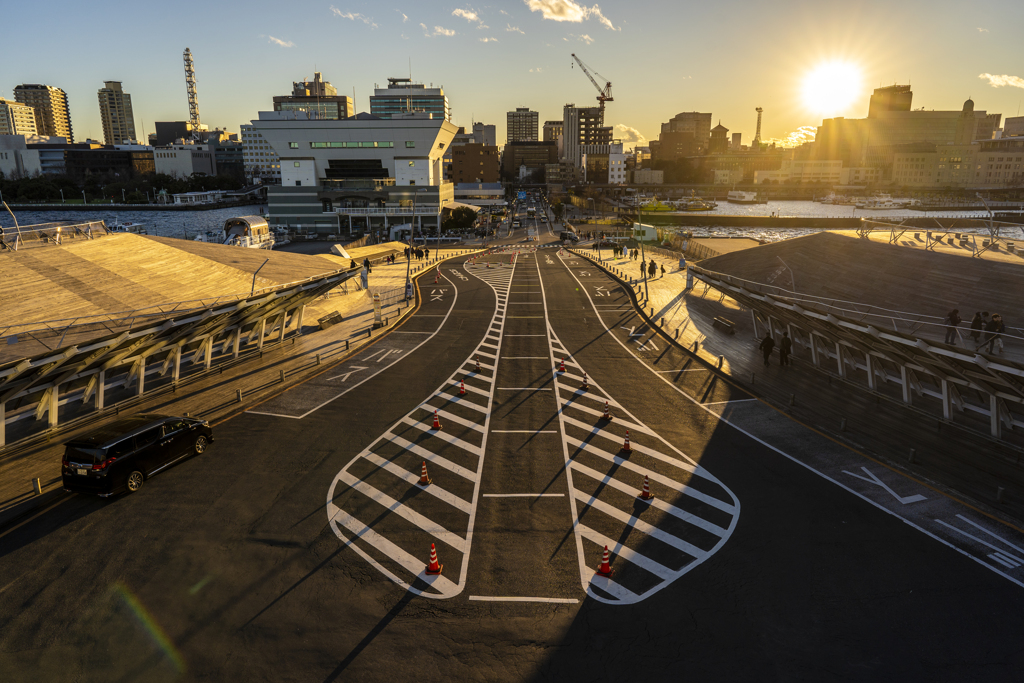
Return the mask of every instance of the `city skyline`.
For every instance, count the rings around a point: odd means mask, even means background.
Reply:
[[[586,6],[569,0],[512,0],[492,5],[395,3],[387,8],[368,2],[313,2],[286,7],[249,3],[236,35],[258,49],[239,50],[223,29],[241,16],[233,4],[211,8],[204,24],[177,27],[153,9],[132,10],[134,20],[162,29],[147,39],[148,54],[132,61],[113,51],[91,51],[71,61],[59,53],[38,56],[5,70],[1,86],[7,98],[20,83],[46,83],[66,90],[78,140],[103,138],[95,93],[105,80],[119,80],[132,95],[140,138],[154,130],[154,121],[188,120],[181,51],[190,46],[195,56],[200,109],[204,123],[233,131],[272,107],[272,96],[288,94],[291,83],[321,72],[346,96],[355,92],[356,112],[368,111],[373,87],[393,76],[410,76],[426,84],[443,85],[451,101],[454,124],[469,128],[474,120],[496,125],[498,142],[505,141],[505,113],[523,105],[540,113],[540,120],[560,119],[563,105],[594,106],[597,91],[569,57],[574,52],[613,84],[614,102],[608,103],[606,121],[629,146],[657,139],[661,123],[682,111],[710,112],[730,130],[752,140],[758,105],[765,109],[762,140],[806,138],[824,117],[864,118],[872,88],[897,83],[913,85],[915,108],[957,110],[969,96],[988,112],[1017,116],[1024,89],[1011,27],[1024,20],[1024,9],[1005,2],[982,2],[969,22],[919,1],[894,7],[873,1],[831,16],[800,2],[787,3],[788,12],[731,2],[708,8],[690,8],[659,1]],[[807,84],[813,73],[828,64],[849,64],[852,84],[829,112],[807,100]],[[110,31],[105,13],[62,2],[63,9],[48,30],[59,44],[70,44],[85,31]],[[15,52],[30,53],[32,37],[15,33],[8,41]],[[900,25],[926,17],[929,30],[906,36]],[[28,25],[32,15],[27,7],[12,8],[11,25]],[[117,3],[100,2],[113,11]]]

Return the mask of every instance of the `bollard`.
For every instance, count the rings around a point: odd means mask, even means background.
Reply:
[[[320,365],[321,363],[321,354],[317,353],[319,354],[316,354],[316,365]]]
[[[720,370],[722,368],[724,361],[724,356],[720,355],[718,358],[718,362],[717,366]]]
[[[679,330],[677,327],[674,333],[674,337],[677,341],[679,337]]]
[[[659,323],[661,327],[664,327],[664,319],[663,317],[659,319]]]
[[[789,402],[789,406],[794,406],[795,404],[795,394],[790,394]]]
[[[999,486],[996,493],[996,501],[1002,503],[1004,498],[1005,487]],[[36,482],[40,481],[37,478]]]
[[[32,483],[33,489],[36,495],[42,495],[42,489],[41,482],[40,478],[33,478]]]
[[[236,389],[236,394],[237,402],[241,403],[243,399],[243,394],[241,389]]]
[[[348,339],[346,339],[345,342],[345,350],[348,351],[349,349],[349,343],[350,343]]]
[[[841,433],[846,431],[846,427],[847,421],[846,423],[846,418],[842,418],[840,424],[840,429]]]
[[[286,370],[282,369],[280,371],[280,381],[283,383],[285,380],[285,371]]]
[[[912,464],[914,464],[916,459],[916,450],[917,449],[911,448],[909,453],[908,462]]]
[[[652,306],[651,308],[651,317],[653,317],[655,312],[655,310]]]

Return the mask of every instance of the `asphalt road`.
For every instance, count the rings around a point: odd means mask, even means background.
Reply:
[[[548,248],[492,256],[442,268],[443,280],[420,279],[424,307],[393,334],[317,378],[214,428],[217,439],[208,451],[157,476],[136,494],[107,502],[76,495],[0,534],[0,670],[5,680],[610,680],[1019,680],[1024,663],[1019,641],[1023,589],[709,415],[651,372],[658,363],[698,402],[717,403],[748,398],[655,341],[631,311],[624,290],[581,260]],[[432,542],[444,567],[439,577],[424,572]],[[595,575],[605,545],[611,545],[611,578]],[[417,485],[422,462],[428,462],[430,486]],[[646,473],[654,499],[637,498]],[[614,420],[602,420],[606,400]],[[443,429],[431,429],[435,409]],[[622,449],[629,428],[632,450]]]

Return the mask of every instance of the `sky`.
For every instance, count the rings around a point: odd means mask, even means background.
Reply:
[[[746,142],[753,138],[758,106],[764,108],[762,139],[800,141],[826,116],[865,117],[872,87],[911,83],[915,108],[957,110],[972,96],[976,109],[1016,117],[1024,99],[1024,58],[1018,32],[1024,24],[1024,1],[980,0],[967,5],[949,0],[860,1],[843,3],[792,0],[686,3],[675,0],[608,0],[591,6],[571,0],[505,0],[489,3],[344,0],[221,0],[201,7],[105,0],[38,0],[33,3],[13,3],[4,10],[4,58],[0,63],[0,96],[10,98],[19,83],[43,83],[63,88],[68,94],[76,140],[103,139],[96,93],[105,80],[121,80],[132,98],[138,136],[154,131],[154,121],[188,120],[182,53],[189,46],[194,56],[202,123],[234,131],[272,106],[272,96],[290,94],[292,84],[320,71],[342,94],[355,95],[357,111],[368,111],[371,90],[391,77],[408,77],[445,88],[456,125],[469,127],[474,120],[496,125],[499,145],[505,141],[505,113],[523,105],[539,112],[541,121],[562,118],[562,105],[594,106],[598,92],[570,57],[573,52],[614,85],[605,121],[629,147],[657,138],[662,123],[681,111],[706,111]],[[835,86],[850,96],[827,102],[808,100],[804,85],[817,67],[841,61],[855,75]]]

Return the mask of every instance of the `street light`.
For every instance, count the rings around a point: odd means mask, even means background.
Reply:
[[[125,190],[126,189],[122,188],[122,193],[123,203],[126,203]]]
[[[66,203],[65,202],[64,196],[63,194],[63,190],[61,187],[60,192],[62,200],[62,204]]]
[[[87,204],[87,202],[86,195],[84,190],[82,190],[83,202],[83,204]]]

